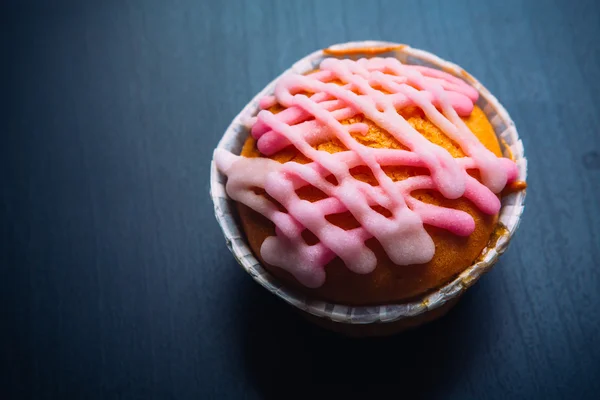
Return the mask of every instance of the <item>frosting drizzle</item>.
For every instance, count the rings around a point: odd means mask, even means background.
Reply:
[[[411,192],[421,189],[434,189],[450,200],[465,196],[483,212],[494,215],[501,207],[496,194],[517,177],[516,165],[509,159],[497,157],[480,143],[460,117],[470,114],[478,97],[477,91],[461,80],[444,72],[424,67],[404,65],[394,58],[374,58],[355,61],[329,58],[321,63],[320,70],[309,75],[286,75],[276,83],[274,95],[261,100],[259,113],[251,128],[259,150],[268,157],[290,144],[312,161],[306,164],[291,162],[282,164],[267,158],[244,158],[217,148],[214,156],[217,166],[228,178],[226,189],[231,198],[248,206],[271,220],[276,225],[276,235],[267,238],[261,246],[261,256],[268,263],[287,270],[307,287],[320,287],[325,281],[325,265],[338,255],[350,270],[362,274],[370,273],[377,264],[376,256],[364,243],[372,236],[379,241],[392,261],[399,265],[421,264],[432,260],[436,247],[422,224],[433,225],[463,236],[471,234],[476,226],[472,217],[465,212],[422,202],[411,196]],[[443,148],[429,141],[411,126],[396,110],[412,105],[421,108],[429,120],[461,147],[466,157],[454,158]],[[379,149],[363,146],[352,135],[369,130],[365,123],[342,124],[341,121],[361,114],[390,134],[409,150]],[[431,175],[414,176],[396,183],[384,172],[382,166],[424,166]],[[345,230],[329,222],[326,216],[348,211],[360,222],[360,228]],[[379,185],[373,186],[353,178],[349,169],[359,165],[368,166]],[[311,184],[326,194],[327,198],[314,202],[302,200],[295,190]],[[348,150],[332,154],[318,150],[312,145],[333,138],[339,140]],[[301,236],[306,228],[320,240],[317,244],[308,245]],[[253,191],[257,187],[262,189],[286,209],[283,213],[275,203]],[[287,108],[276,115],[266,109],[277,103]],[[371,206],[382,206],[392,214],[389,218],[375,211]],[[482,182],[470,176],[466,169],[479,169]],[[331,175],[337,184],[331,183]]]

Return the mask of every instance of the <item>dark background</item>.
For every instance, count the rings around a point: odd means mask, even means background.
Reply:
[[[383,398],[520,399],[543,398],[588,399],[600,394],[600,114],[600,4],[595,1],[265,1],[78,1],[2,3],[2,103],[0,155],[0,262],[1,356],[6,368],[0,375],[0,399],[40,398],[123,399],[177,398]],[[212,151],[231,119],[265,84],[305,54],[334,43],[365,39],[380,39],[406,43],[459,63],[483,83],[504,103],[519,128],[529,162],[527,207],[518,234],[496,268],[476,285],[447,317],[421,329],[391,338],[361,341],[339,337],[308,325],[287,306],[258,286],[240,269],[228,251],[214,217],[209,194],[209,167]]]

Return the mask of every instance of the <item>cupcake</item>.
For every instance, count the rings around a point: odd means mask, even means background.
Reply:
[[[516,228],[523,205],[526,166],[520,141],[507,113],[477,81],[461,69],[430,54],[401,45],[369,42],[341,45],[307,56],[265,89],[235,120],[214,154],[213,193],[217,214],[237,260],[263,285],[303,311],[313,322],[344,333],[364,335],[392,333],[439,317],[456,301],[462,292],[495,262]]]

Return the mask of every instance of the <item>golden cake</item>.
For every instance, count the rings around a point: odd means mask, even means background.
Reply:
[[[463,81],[445,72],[424,67],[404,65],[394,58],[373,57],[354,60],[330,58],[323,61],[319,69],[304,75],[288,75],[277,83],[274,95],[263,98],[260,103],[262,110],[251,123],[251,132],[239,157],[223,150],[215,153],[216,166],[228,177],[227,194],[238,203],[240,221],[251,249],[264,267],[285,285],[313,299],[354,306],[404,303],[440,288],[474,263],[495,235],[502,192],[520,187],[515,162],[503,157],[497,137],[485,114],[476,104],[479,93]]]

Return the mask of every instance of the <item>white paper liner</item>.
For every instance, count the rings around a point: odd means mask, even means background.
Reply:
[[[211,164],[211,193],[216,217],[224,233],[227,245],[240,265],[261,285],[290,304],[312,315],[343,323],[356,324],[385,323],[413,317],[439,307],[462,293],[490,269],[507,247],[519,224],[524,207],[525,189],[503,197],[499,220],[506,228],[506,232],[497,240],[494,247],[484,249],[480,261],[470,266],[452,281],[436,291],[408,303],[373,306],[350,306],[311,299],[285,286],[263,268],[252,252],[236,219],[236,207],[225,191],[226,177],[218,171],[213,160]],[[442,59],[428,52],[406,46],[376,55],[382,57],[397,57],[402,63],[422,65],[443,70],[467,82],[479,91],[480,96],[477,105],[483,110],[501,141],[502,150],[505,156],[512,155],[518,166],[518,180],[526,181],[527,165],[523,145],[518,136],[517,130],[507,111],[483,85],[457,65]],[[246,105],[231,123],[217,147],[239,155],[249,132],[247,121],[259,112],[259,99],[274,92],[275,82],[284,75],[292,73],[305,73],[317,68],[323,59],[331,57],[318,50],[296,62],[292,67],[270,83]],[[374,41],[361,41],[333,45],[330,49],[349,49],[353,48],[403,46],[397,43]],[[355,59],[365,55],[360,55],[345,57]]]

